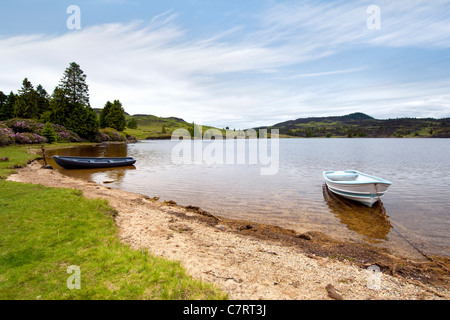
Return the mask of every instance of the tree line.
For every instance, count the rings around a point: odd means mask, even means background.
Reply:
[[[98,119],[96,112],[90,107],[88,86],[86,82],[86,76],[77,63],[72,62],[64,72],[63,76],[51,95],[39,84],[35,89],[27,77],[23,80],[22,85],[17,94],[11,91],[8,96],[0,90],[0,121],[8,120],[13,118],[32,119],[45,123],[52,123],[61,125],[76,133],[82,138],[89,141],[94,141],[96,136],[99,132],[99,128],[113,128],[119,131],[123,131],[126,125],[125,118],[125,113],[120,100],[107,101]]]

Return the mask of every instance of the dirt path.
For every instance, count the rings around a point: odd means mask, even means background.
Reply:
[[[448,260],[435,265],[430,263],[408,261],[356,244],[338,242],[320,233],[297,234],[293,231],[246,221],[237,221],[212,216],[198,208],[184,208],[172,203],[162,203],[144,196],[114,189],[89,182],[64,176],[55,171],[42,169],[40,164],[35,161],[7,179],[14,181],[39,184],[47,186],[80,189],[87,198],[104,198],[117,210],[116,222],[119,228],[122,241],[137,249],[149,250],[152,254],[180,261],[191,276],[216,284],[229,294],[230,299],[419,299],[449,299],[448,277]]]

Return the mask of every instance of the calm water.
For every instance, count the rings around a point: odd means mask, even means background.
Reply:
[[[219,164],[212,165],[184,164],[173,164],[170,154],[179,141],[144,141],[137,144],[89,146],[58,150],[48,154],[92,156],[134,156],[137,160],[135,167],[83,170],[65,170],[51,163],[65,174],[95,181],[100,183],[107,178],[117,180],[109,186],[150,196],[159,196],[161,200],[173,200],[182,205],[194,205],[217,215],[273,224],[294,229],[300,232],[315,230],[324,232],[338,238],[369,242],[375,245],[385,247],[403,254],[413,255],[417,254],[408,241],[427,253],[450,256],[450,174],[450,139],[279,139],[279,169],[277,175],[260,175],[261,164]],[[327,193],[321,171],[354,169],[390,180],[393,184],[383,199],[383,203],[389,217],[390,224],[386,222],[378,205],[369,208]],[[224,148],[224,155],[231,149]],[[210,143],[203,142],[204,148]],[[240,142],[249,145],[245,140]]]

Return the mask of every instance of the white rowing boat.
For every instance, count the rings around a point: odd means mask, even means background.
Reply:
[[[354,170],[347,170],[343,171],[324,171],[323,176],[330,191],[336,194],[349,199],[360,202],[370,207],[382,197],[383,197],[392,182],[378,177],[373,176]]]

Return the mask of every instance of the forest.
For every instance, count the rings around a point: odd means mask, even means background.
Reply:
[[[16,143],[70,142],[88,141],[92,142],[113,141],[122,141],[127,139],[126,135],[122,133],[126,126],[125,113],[120,100],[107,101],[99,115],[91,108],[89,100],[89,90],[86,81],[86,75],[77,63],[73,62],[65,70],[59,83],[54,89],[51,95],[40,84],[35,87],[28,78],[23,79],[22,86],[15,94],[12,90],[8,95],[0,90],[0,145],[5,145]],[[132,120],[131,127],[136,124]]]

